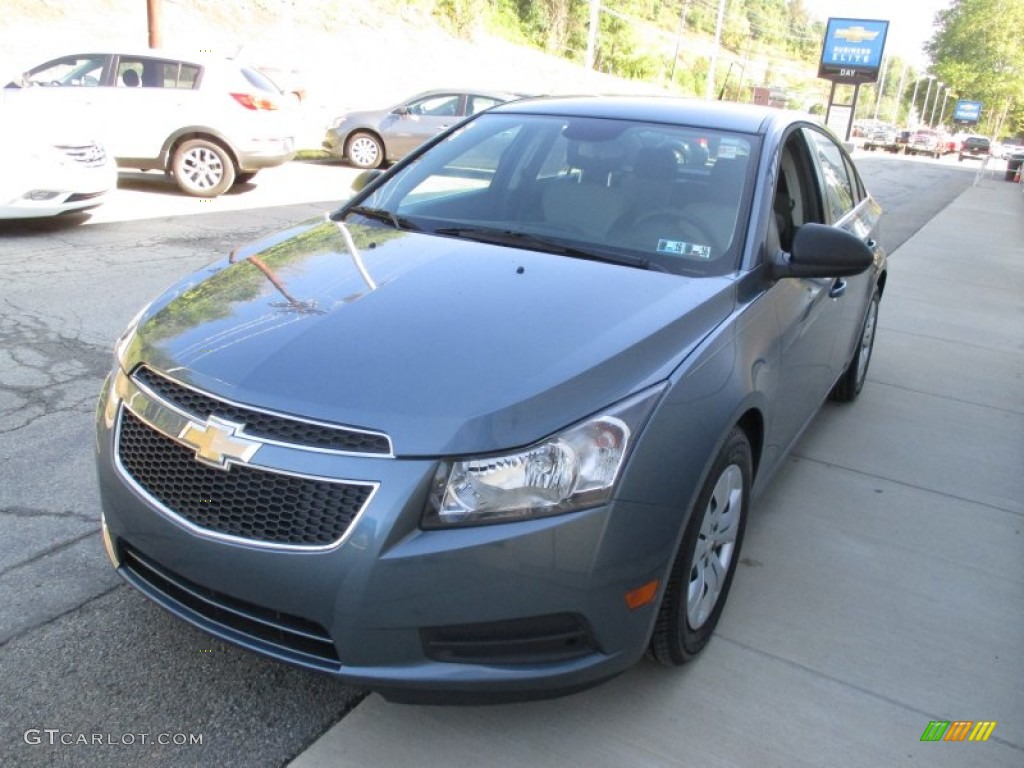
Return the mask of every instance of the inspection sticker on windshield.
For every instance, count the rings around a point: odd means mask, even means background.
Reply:
[[[704,260],[710,260],[712,253],[711,246],[690,243],[674,240],[660,239],[657,248],[656,252],[683,256],[689,258]]]

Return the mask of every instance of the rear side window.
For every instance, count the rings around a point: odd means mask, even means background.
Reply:
[[[858,195],[856,179],[851,179],[851,171],[844,159],[844,155],[838,145],[829,137],[819,131],[807,129],[820,168],[824,187],[826,207],[830,214],[830,219],[834,222],[839,220],[854,208]]]
[[[276,84],[263,74],[251,68],[242,67],[241,72],[248,82],[254,87],[260,90],[275,94],[280,94],[281,90]]]
[[[146,58],[134,58],[120,57],[114,85],[118,87],[135,87],[173,89],[194,89],[199,78],[200,67],[194,65],[171,61]]]

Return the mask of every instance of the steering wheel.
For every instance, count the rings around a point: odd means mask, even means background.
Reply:
[[[625,234],[628,239],[636,241],[643,239],[649,243],[650,239],[647,235],[657,233],[660,239],[669,239],[683,241],[691,244],[711,246],[714,254],[720,253],[717,241],[705,224],[695,218],[676,209],[661,209],[638,215],[627,228]]]

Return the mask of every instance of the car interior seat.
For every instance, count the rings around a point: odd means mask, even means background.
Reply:
[[[622,158],[620,148],[612,142],[571,142],[566,159],[573,172],[568,182],[549,185],[542,194],[541,203],[545,221],[569,233],[584,234],[590,239],[602,238],[628,208],[628,199],[622,187],[614,184],[618,177]]]

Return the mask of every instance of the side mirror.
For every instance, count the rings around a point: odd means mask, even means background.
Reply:
[[[403,105],[398,107],[393,110],[393,114],[395,114],[403,117],[409,115],[411,111],[408,105]]]
[[[841,229],[817,223],[807,223],[798,228],[793,239],[791,252],[778,251],[771,261],[770,270],[774,280],[789,277],[817,277],[824,278],[856,275],[866,270],[874,262],[874,252],[861,239]]]
[[[361,191],[379,177],[384,172],[380,169],[369,169],[363,171],[356,176],[351,185],[352,190],[355,192]]]

